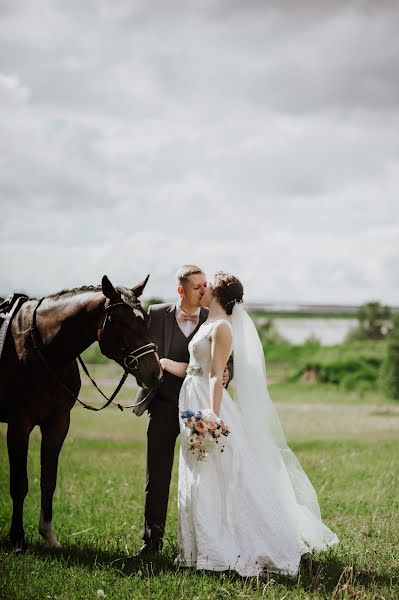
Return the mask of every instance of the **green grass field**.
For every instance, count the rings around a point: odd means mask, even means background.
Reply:
[[[68,600],[99,599],[102,589],[107,599],[158,599],[188,598],[192,599],[259,598],[275,599],[352,598],[399,599],[399,403],[389,403],[378,393],[360,396],[355,392],[345,393],[336,386],[308,385],[301,383],[279,383],[271,386],[271,393],[277,404],[289,442],[299,458],[317,490],[325,522],[339,535],[341,542],[335,549],[305,562],[297,579],[275,576],[243,580],[232,573],[218,574],[175,568],[172,563],[177,550],[177,459],[174,468],[164,552],[153,564],[135,564],[128,558],[140,545],[143,517],[146,417],[136,418],[129,410],[123,413],[112,407],[98,414],[74,407],[71,428],[61,454],[58,482],[54,505],[54,526],[63,548],[55,552],[44,552],[37,528],[39,513],[39,433],[35,430],[31,437],[28,463],[30,490],[25,505],[25,526],[29,547],[26,553],[15,553],[6,541],[12,512],[8,490],[8,467],[5,436],[7,426],[0,424],[0,598],[9,600],[48,599]],[[112,365],[95,365],[96,376],[105,387],[112,388],[118,370]],[[132,378],[122,397],[128,403],[135,394]],[[85,384],[82,399],[93,401],[93,391]]]

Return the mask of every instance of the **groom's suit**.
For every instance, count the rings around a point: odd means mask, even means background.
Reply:
[[[141,415],[147,408],[149,416],[147,435],[147,469],[145,499],[145,522],[143,539],[145,544],[154,549],[158,549],[162,543],[165,526],[171,476],[176,439],[179,434],[178,399],[183,379],[165,371],[161,385],[146,399],[146,390],[139,390],[136,399],[136,405],[133,410],[134,414]],[[158,347],[158,354],[160,358],[165,357],[178,362],[189,362],[189,356],[188,345],[202,323],[206,320],[208,313],[207,309],[201,308],[198,325],[187,338],[182,332],[176,320],[176,304],[161,304],[150,306],[148,311],[151,317],[150,332],[151,337]],[[233,371],[232,360],[230,357],[228,365],[231,380]]]

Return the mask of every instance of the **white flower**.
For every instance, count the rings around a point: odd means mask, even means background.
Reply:
[[[218,418],[212,409],[206,409],[202,411],[202,417],[205,422],[217,422],[218,420]]]
[[[97,596],[100,598],[105,598],[106,596],[105,592],[103,591],[105,590],[99,589],[97,591]]]

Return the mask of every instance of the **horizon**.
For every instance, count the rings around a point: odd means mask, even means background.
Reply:
[[[379,302],[384,305],[377,297],[360,304],[352,303],[326,303],[312,302],[312,303],[289,301],[282,301],[244,300],[243,305],[250,311],[256,311],[273,312],[277,313],[282,312],[293,313],[297,312],[308,313],[329,313],[355,314],[358,308],[363,304],[370,302]],[[140,300],[145,303],[154,299],[158,299],[163,303],[171,303],[176,302],[177,298],[148,295],[144,293]],[[0,298],[5,298],[14,293],[20,293],[25,294],[31,298],[36,298],[45,297],[60,291],[53,291],[46,294],[42,294],[32,295],[23,290],[15,290],[6,294],[0,290]],[[399,312],[399,305],[393,305],[387,304],[394,313]]]

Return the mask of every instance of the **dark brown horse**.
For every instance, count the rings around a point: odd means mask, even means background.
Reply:
[[[151,388],[159,385],[161,370],[157,355],[154,351],[135,359],[135,351],[151,343],[148,330],[149,318],[138,300],[149,278],[131,289],[121,287],[115,288],[105,275],[100,288],[84,287],[48,296],[41,301],[30,299],[24,303],[14,317],[9,329],[0,363],[0,421],[8,423],[7,440],[10,468],[10,491],[13,503],[13,510],[10,539],[13,544],[24,548],[23,505],[28,491],[27,460],[29,437],[35,425],[40,426],[42,438],[41,445],[41,506],[39,530],[44,539],[46,547],[56,547],[60,545],[52,530],[52,502],[56,484],[58,457],[70,424],[70,413],[80,389],[80,377],[76,357],[98,339],[102,353],[113,359],[138,378],[141,386]]]

